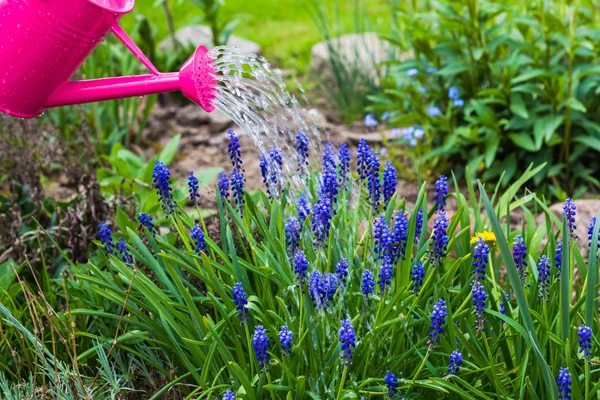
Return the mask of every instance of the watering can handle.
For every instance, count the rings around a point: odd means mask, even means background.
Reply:
[[[111,30],[124,45],[141,61],[143,65],[147,67],[150,72],[155,75],[159,74],[158,70],[135,43],[127,34],[118,23],[116,20],[115,23],[111,26]]]

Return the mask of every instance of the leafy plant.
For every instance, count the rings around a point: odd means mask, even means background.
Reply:
[[[393,65],[383,93],[372,97],[372,109],[380,112],[393,111],[389,122],[398,127],[423,129],[427,134],[416,142],[416,152],[409,151],[421,160],[426,173],[453,167],[461,175],[468,164],[472,172],[481,171],[485,180],[500,180],[505,186],[531,162],[548,164],[534,179],[541,192],[563,199],[568,196],[579,196],[590,189],[600,187],[598,176],[600,165],[594,153],[600,150],[600,116],[597,111],[600,76],[598,52],[600,38],[597,11],[589,1],[536,1],[525,4],[507,0],[501,2],[444,0],[437,2],[415,2],[395,8],[396,22],[395,29],[384,37],[404,51],[413,51],[413,59]],[[404,137],[410,137],[410,132],[401,132]]]

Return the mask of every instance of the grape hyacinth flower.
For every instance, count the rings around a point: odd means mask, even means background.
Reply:
[[[499,302],[500,310],[499,309],[500,314],[507,316],[506,311],[505,300],[507,304],[510,300],[509,295],[503,289],[502,294],[502,295]],[[500,322],[502,323],[505,321],[501,317]]]
[[[590,327],[581,325],[583,326],[578,326],[578,330],[577,334],[579,339],[578,341],[579,345],[579,352],[584,354],[583,355],[589,364],[592,353],[592,331]]]
[[[419,241],[420,236],[422,232],[424,212],[422,208],[420,208],[417,213],[415,228],[415,236],[414,241],[416,245]]]
[[[237,208],[238,211],[242,216],[245,202],[244,197],[244,192],[245,178],[243,174],[240,170],[235,169],[232,170],[230,180],[233,200]]]
[[[394,374],[388,370],[384,378],[388,391],[388,396],[393,397],[397,391],[398,379],[395,374]]]
[[[259,163],[264,184],[266,185],[268,194],[271,199],[279,197],[280,178],[282,167],[282,153],[280,149],[276,147],[272,147],[266,154],[261,155]]]
[[[238,138],[233,130],[234,129],[229,129],[227,133],[228,133],[228,141],[229,139],[228,148],[228,153],[234,170],[242,170],[241,148],[239,136]]]
[[[475,282],[481,281],[485,281],[486,269],[487,265],[489,261],[489,254],[490,250],[489,247],[483,238],[480,235],[474,248],[473,257],[473,273],[475,276]]]
[[[297,219],[293,217],[289,217],[286,221],[284,227],[286,239],[288,250],[291,254],[295,254],[298,248],[300,239],[301,227]]]
[[[517,235],[514,240],[513,254],[513,258],[518,272],[521,279],[522,283],[525,283],[525,279],[528,274],[527,268],[528,264],[526,260],[527,258],[527,252],[526,254],[527,247],[524,243],[523,236]]]
[[[300,226],[303,226],[306,219],[310,213],[311,211],[310,205],[308,201],[307,194],[303,193],[299,196],[298,203],[298,218]]]
[[[348,365],[353,356],[353,350],[356,346],[356,336],[355,331],[350,319],[341,320],[341,327],[338,332],[340,337],[341,349],[341,357],[344,361],[346,365]]]
[[[431,117],[437,117],[441,115],[442,113],[439,107],[435,106],[428,106],[426,110],[427,114]]]
[[[298,171],[302,172],[306,171],[309,165],[309,155],[308,138],[304,131],[300,130],[296,136],[296,147],[298,158]]]
[[[375,260],[381,260],[385,258],[389,253],[390,249],[390,244],[391,234],[390,229],[386,222],[385,215],[381,215],[374,220],[373,225],[373,234],[374,244]]]
[[[445,303],[444,299],[439,299],[437,303],[434,304],[433,310],[431,316],[431,322],[429,335],[430,339],[429,341],[430,347],[430,352],[431,348],[435,349],[435,345],[440,342],[440,335],[445,332],[443,326],[446,323],[445,318],[447,318],[447,307]]]
[[[590,220],[588,228],[588,246],[591,252],[593,233],[596,222],[596,217],[592,217]],[[599,231],[598,238],[598,249],[600,249],[600,233]]]
[[[368,160],[368,175],[367,180],[369,196],[370,203],[373,209],[374,214],[378,211],[381,194],[381,183],[379,174],[380,166],[380,161],[377,152],[371,151],[370,150]]]
[[[423,262],[419,260],[417,263],[412,266],[411,270],[411,274],[410,279],[411,277],[413,293],[417,296],[423,283],[424,275],[425,275],[424,270]]]
[[[122,261],[127,264],[133,264],[133,257],[129,251],[129,248],[127,243],[125,239],[121,238],[120,238],[118,242],[118,249],[121,256]]]
[[[322,174],[320,192],[321,198],[327,198],[332,205],[337,202],[338,188],[338,180],[336,170],[337,168],[335,160],[335,155],[332,144],[329,141],[325,146],[323,153],[323,172]]]
[[[365,302],[368,298],[369,294],[371,294],[374,292],[375,284],[373,277],[373,275],[369,269],[365,269],[362,276],[362,282],[361,286],[362,292],[365,298]]]
[[[349,272],[348,274],[349,265],[346,258],[341,258],[339,262],[336,265],[336,277],[338,281],[340,286],[344,286],[346,283],[347,278],[349,274]]]
[[[564,368],[560,368],[559,373],[557,380],[558,392],[558,398],[564,400],[571,400],[571,373],[569,371],[568,366]]]
[[[447,373],[457,375],[460,371],[460,366],[462,365],[463,361],[463,354],[457,349],[452,352],[450,356],[450,360]]]
[[[227,390],[224,395],[223,394],[222,400],[236,400],[236,396],[234,395],[233,391],[229,390]]]
[[[543,298],[547,301],[549,300],[548,295],[548,290],[550,282],[550,265],[547,256],[543,255],[540,259],[537,266],[538,272],[538,284],[540,292],[538,296],[539,298]]]
[[[383,177],[383,189],[384,201],[385,205],[387,205],[395,193],[397,184],[397,172],[395,168],[390,161],[387,161],[384,168]]]
[[[147,228],[150,233],[153,234],[155,233],[155,225],[154,225],[152,216],[144,212],[143,212],[138,215],[138,220],[140,224],[139,228],[141,231],[144,227]]]
[[[436,182],[435,195],[434,197],[436,205],[437,210],[443,209],[446,205],[446,200],[448,192],[448,181],[446,176],[441,175]]]
[[[576,210],[576,206],[572,199],[568,198],[565,202],[563,206],[563,210],[567,223],[571,237],[571,238],[576,239],[577,237],[575,234],[576,227],[575,222]]]
[[[406,75],[409,77],[413,77],[417,75],[419,71],[418,70],[417,68],[412,68],[406,71]]]
[[[557,244],[555,251],[555,255],[554,259],[555,263],[555,267],[557,270],[556,274],[556,278],[560,278],[562,266],[562,252],[563,242],[559,241]]]
[[[434,67],[428,67],[427,70],[427,74],[434,74],[438,72],[438,69]]]
[[[453,103],[454,107],[459,108],[463,107],[464,105],[464,100],[460,98],[459,98],[453,101]]]
[[[399,210],[396,214],[394,218],[393,228],[391,232],[390,239],[390,253],[392,257],[392,264],[395,264],[400,258],[404,260],[405,258],[406,247],[408,242],[408,221],[403,211]]]
[[[258,363],[260,367],[263,367],[263,371],[267,367],[269,360],[269,356],[267,350],[269,347],[268,338],[266,330],[262,325],[258,325],[255,329],[253,337],[253,345]]]
[[[332,213],[332,208],[329,199],[325,198],[321,198],[314,207],[312,212],[313,216],[312,221],[312,229],[317,245],[326,246],[328,239],[331,225]]]
[[[341,143],[339,147],[338,153],[339,165],[338,169],[339,175],[339,186],[345,186],[348,181],[348,176],[350,172],[350,165],[351,155],[350,151],[348,147],[345,143]]]
[[[364,119],[364,123],[365,127],[369,128],[369,130],[372,130],[378,126],[378,122],[374,115],[372,114],[367,114]]]
[[[326,308],[328,305],[328,288],[326,284],[324,275],[319,271],[313,271],[310,276],[309,285],[309,293],[313,302],[314,306],[318,309]]]
[[[218,176],[218,178],[217,185],[221,196],[228,201],[229,201],[230,195],[230,187],[229,178],[225,172],[221,171]]]
[[[195,246],[195,253],[200,254],[201,252],[205,252],[206,248],[206,245],[204,233],[201,228],[199,224],[195,224],[191,229],[191,237],[194,242]]]
[[[303,286],[306,278],[306,274],[308,269],[308,262],[304,253],[302,250],[298,250],[295,254],[294,259],[294,272],[298,281],[300,286]]]
[[[432,239],[430,246],[429,256],[432,260],[432,264],[434,267],[440,265],[443,259],[446,255],[448,240],[447,230],[448,228],[448,221],[444,210],[439,210],[434,221]]]
[[[293,333],[289,330],[287,325],[285,325],[280,328],[279,336],[279,340],[282,348],[283,355],[289,355],[291,352],[292,347]]]
[[[369,159],[370,154],[371,150],[366,141],[367,140],[363,138],[359,141],[357,153],[357,171],[362,182],[368,178],[368,173],[370,168]]]
[[[153,172],[153,185],[157,192],[163,210],[169,215],[173,214],[175,207],[175,202],[170,185],[170,172],[164,163],[157,160],[155,161]]]
[[[476,318],[475,325],[478,332],[484,331],[484,324],[486,321],[484,314],[485,303],[487,299],[487,294],[481,282],[476,281],[472,289],[473,305],[475,308],[475,313]]]
[[[106,255],[113,255],[115,252],[115,246],[112,237],[112,231],[110,227],[103,221],[98,224],[99,237],[101,241],[104,246],[104,251]]]
[[[391,115],[391,112],[390,111],[386,111],[382,114],[381,119],[383,121],[387,121]]]
[[[382,294],[387,286],[391,285],[391,281],[393,273],[393,270],[389,256],[385,256],[382,261],[379,271],[379,277],[378,284],[380,287],[380,291]]]
[[[195,176],[193,171],[190,171],[188,179],[188,183],[190,199],[191,203],[195,205],[198,205],[198,201],[200,197],[199,193],[198,192],[199,186],[199,182],[197,178]]]
[[[452,100],[455,100],[459,98],[460,93],[458,87],[454,86],[453,86],[448,89],[448,98]]]
[[[335,275],[328,273],[324,275],[323,282],[324,286],[327,296],[327,301],[326,306],[327,308],[329,302],[333,301],[335,295],[337,291],[337,279]]]
[[[237,282],[234,286],[233,291],[233,296],[236,307],[238,313],[238,317],[242,320],[242,324],[248,319],[247,315],[246,315],[248,311],[247,306],[248,302],[246,293],[243,287],[241,282]]]

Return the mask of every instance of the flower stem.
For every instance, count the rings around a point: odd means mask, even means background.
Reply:
[[[343,389],[347,374],[348,368],[348,364],[346,363],[344,367],[342,376],[339,387],[338,392],[336,399],[338,400],[341,399]]]

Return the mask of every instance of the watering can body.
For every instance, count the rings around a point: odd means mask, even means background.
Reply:
[[[213,92],[216,82],[206,48],[200,46],[179,73],[160,74],[118,24],[121,17],[133,9],[134,0],[0,0],[0,112],[23,118],[32,118],[41,115],[45,108],[180,90],[189,98],[207,110],[212,111]],[[76,82],[68,80],[111,31],[122,41],[153,74],[131,77],[118,77]]]

